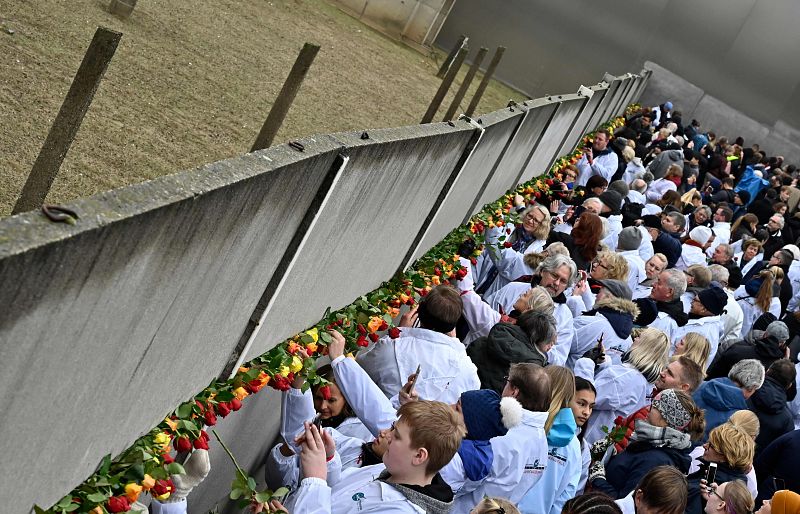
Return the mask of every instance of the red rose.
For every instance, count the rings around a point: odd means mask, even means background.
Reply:
[[[508,241],[506,241],[503,246],[506,248],[510,248],[512,247],[512,243]]]
[[[436,276],[440,276],[442,275],[442,271],[437,267],[438,268],[434,268],[434,273]]]
[[[157,480],[150,493],[156,496],[160,496],[174,491],[174,485],[171,479],[163,479]]]
[[[406,301],[406,305],[412,306],[415,304],[415,300],[413,297],[409,297]]]
[[[400,329],[396,327],[392,327],[388,332],[390,338],[395,339],[399,337],[400,335]]]
[[[264,384],[257,377],[243,386],[248,392],[252,393],[256,393],[262,388]]]
[[[217,422],[217,418],[215,413],[211,410],[207,410],[204,415],[204,421],[206,425],[210,426],[214,426]]]
[[[366,337],[362,335],[360,336],[359,336],[356,342],[357,345],[361,347],[366,347],[370,344],[369,343]]]
[[[172,457],[170,453],[166,452],[168,453],[164,453],[162,456],[164,463],[165,464],[169,464],[173,462],[174,462],[174,458]]]
[[[379,340],[379,336],[375,333],[370,333],[368,337],[372,342],[376,342]]]
[[[207,442],[211,439],[210,438],[208,434],[205,430],[202,430],[201,429],[199,438],[200,438]]]
[[[113,496],[107,500],[107,510],[112,513],[118,513],[125,512],[129,511],[131,507],[128,499],[124,496]]]
[[[378,331],[383,331],[389,328],[389,326],[388,324],[384,319],[381,324],[378,328]]]
[[[209,448],[208,442],[202,438],[199,438],[195,440],[193,444],[195,449],[199,449],[208,450]]]
[[[175,441],[175,449],[180,453],[185,453],[191,451],[192,445],[188,437],[184,436],[180,436]]]
[[[229,402],[230,406],[233,411],[237,411],[242,407],[242,403],[240,399],[236,398],[234,398]]]
[[[323,399],[326,400],[330,400],[331,396],[331,390],[329,385],[324,385],[319,388],[319,392]]]
[[[205,405],[198,400],[195,400],[196,405],[200,408],[201,413],[204,413],[206,409]]]
[[[356,328],[357,328],[357,332],[362,335],[365,335],[367,332],[366,328],[361,324],[358,324]]]
[[[427,296],[428,292],[428,290],[424,289],[422,289],[419,293],[421,297],[423,297]]]
[[[231,409],[230,405],[226,402],[221,402],[216,405],[216,413],[220,416],[224,418],[230,413]]]
[[[477,263],[477,258],[473,257],[472,258],[471,256],[470,261],[472,265],[476,265]]]

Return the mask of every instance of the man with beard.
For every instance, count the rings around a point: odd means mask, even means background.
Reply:
[[[502,313],[510,313],[513,309],[514,303],[519,299],[520,295],[532,287],[541,286],[550,294],[554,304],[554,310],[553,315],[557,322],[557,342],[548,353],[548,360],[551,364],[564,365],[571,346],[575,331],[572,314],[566,302],[565,289],[574,284],[577,276],[577,268],[574,262],[567,256],[557,254],[548,257],[535,269],[530,282],[511,282],[493,294],[483,298],[492,308]]]
[[[618,167],[618,157],[608,145],[611,137],[609,130],[601,129],[596,133],[592,145],[588,146],[584,149],[584,154],[576,165],[580,171],[577,185],[581,186],[585,186],[589,178],[596,175],[601,176],[610,182]]]
[[[686,326],[689,317],[684,313],[684,308],[680,299],[687,287],[687,281],[684,273],[674,269],[668,269],[661,272],[654,283],[649,297],[639,299],[635,301],[642,312],[650,312],[652,308],[645,305],[654,305],[657,311],[655,320],[650,324],[650,328],[656,328],[666,333],[670,341],[674,340],[673,334],[681,327]],[[635,324],[642,325],[641,320],[637,319]]]

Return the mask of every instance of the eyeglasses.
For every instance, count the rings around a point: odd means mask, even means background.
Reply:
[[[553,281],[557,284],[566,284],[570,281],[568,280],[570,279],[562,277],[552,272],[548,271],[544,271],[543,273],[547,273],[547,275],[551,277]]]
[[[544,222],[544,218],[540,219],[536,218],[533,212],[530,212],[524,216],[525,221],[526,220],[535,222],[536,224],[540,224]]]
[[[609,269],[606,265],[602,264],[602,262],[598,260],[594,260],[593,262],[592,260],[592,267],[599,267],[604,269],[607,270]]]

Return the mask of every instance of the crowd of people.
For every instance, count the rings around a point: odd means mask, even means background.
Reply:
[[[272,507],[294,513],[395,512],[399,513],[668,514],[800,514],[800,473],[792,469],[800,454],[800,399],[796,398],[800,341],[800,193],[797,169],[753,145],[704,132],[696,119],[685,125],[670,102],[633,113],[615,134],[599,130],[579,161],[559,174],[548,195],[531,204],[515,197],[519,222],[496,224],[458,250],[467,275],[451,285],[438,285],[400,319],[400,337],[382,337],[351,359],[345,355],[345,338],[332,330],[328,364],[318,372],[331,383],[307,388],[299,378],[282,397],[281,441],[268,454],[266,480],[270,487],[288,486],[292,493]]]

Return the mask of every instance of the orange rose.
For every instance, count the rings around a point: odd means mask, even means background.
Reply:
[[[141,483],[142,488],[146,491],[148,491],[154,486],[156,482],[154,478],[148,474],[145,474],[143,479]]]
[[[378,316],[373,316],[368,323],[367,326],[369,333],[373,333],[377,332],[379,328],[382,324],[384,320]]]
[[[139,496],[143,489],[143,487],[135,483],[128,483],[125,487],[125,495],[131,503],[136,502]]]

